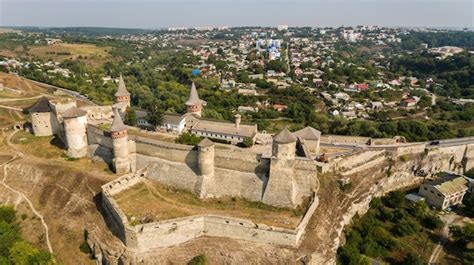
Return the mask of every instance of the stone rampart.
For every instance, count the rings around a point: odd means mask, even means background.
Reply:
[[[103,130],[93,125],[89,124],[88,123],[87,130],[87,136],[89,145],[93,145],[96,144],[102,146],[106,148],[111,149],[113,148],[112,139],[110,136],[110,133],[106,132]]]
[[[102,186],[103,201],[102,205],[116,228],[120,238],[124,242],[126,246],[133,249],[138,253],[143,253],[152,249],[174,246],[202,236],[225,237],[240,240],[245,240],[260,243],[272,244],[288,246],[298,246],[304,234],[307,225],[310,219],[317,207],[319,202],[314,194],[310,206],[301,220],[298,226],[294,229],[287,229],[269,226],[262,224],[257,224],[249,220],[215,215],[198,215],[132,226],[128,222],[127,218],[113,198],[114,195],[142,181],[145,176],[145,169],[141,171],[121,177]]]
[[[335,160],[330,163],[333,170],[338,171],[346,171],[357,167],[365,164],[375,159],[375,158],[383,156],[385,152],[384,150],[371,150],[369,151],[360,151],[344,157]]]
[[[136,153],[168,160],[176,162],[187,163],[192,163],[197,164],[197,151],[191,146],[178,144],[168,143],[147,138],[138,136],[129,136],[129,139],[135,141],[136,149]]]

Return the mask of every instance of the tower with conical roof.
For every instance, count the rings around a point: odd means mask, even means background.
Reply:
[[[297,138],[291,134],[287,128],[286,128],[273,137],[272,151],[272,155],[270,163],[270,167],[269,178],[261,201],[266,204],[282,207],[289,207],[291,208],[296,207],[297,195],[297,184],[294,178],[295,173],[294,169]]]
[[[124,124],[120,115],[116,107],[114,110],[114,116],[113,121],[110,128],[113,146],[113,153],[114,157],[113,162],[113,167],[116,174],[124,174],[130,172],[131,166],[129,157],[128,142],[128,137],[127,128]]]
[[[127,106],[125,107],[129,107],[130,105],[130,94],[127,89],[124,81],[122,75],[120,75],[119,80],[118,86],[117,90],[115,94],[115,102],[118,104],[122,104]]]
[[[297,137],[293,136],[291,132],[285,127],[281,132],[274,136],[272,146],[272,156],[277,158],[280,159],[295,159],[296,145]]]
[[[62,114],[63,121],[64,125],[64,131],[66,140],[67,148],[67,155],[72,158],[81,158],[87,156],[87,149],[88,145],[87,138],[87,111],[80,109],[76,107],[71,107]]]
[[[193,81],[191,88],[189,96],[189,97],[185,104],[187,108],[187,112],[190,113],[198,115],[200,117],[202,112],[203,104],[204,106],[206,102],[200,99],[195,85]]]

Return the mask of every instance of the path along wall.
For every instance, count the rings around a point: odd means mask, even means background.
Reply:
[[[142,181],[146,174],[144,170],[136,173],[126,175],[102,186],[103,200],[103,207],[118,231],[119,236],[126,246],[134,249],[138,252],[145,252],[151,249],[167,247],[177,245],[201,236],[206,236],[223,237],[260,243],[273,244],[288,246],[298,246],[304,234],[307,225],[318,205],[317,197],[313,195],[313,201],[299,224],[294,230],[268,226],[263,224],[256,224],[250,220],[228,217],[212,215],[199,215],[133,226],[129,225],[126,217],[113,198],[114,195]]]

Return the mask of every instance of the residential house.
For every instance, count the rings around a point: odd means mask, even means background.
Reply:
[[[452,174],[446,174],[446,175],[434,180],[430,180],[422,184],[419,190],[419,194],[424,197],[425,197],[428,204],[437,208],[443,210],[451,206],[457,205],[462,203],[463,198],[466,193],[468,189],[468,182],[463,176]]]

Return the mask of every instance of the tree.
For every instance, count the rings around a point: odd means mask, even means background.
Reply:
[[[409,252],[404,258],[401,264],[410,265],[423,265],[425,264],[422,258],[416,254]]]
[[[125,116],[124,123],[131,126],[137,126],[137,115],[133,109],[129,107],[127,107],[127,110],[125,112]]]
[[[450,226],[450,233],[453,238],[457,244],[463,247],[466,247],[468,243],[473,242],[474,240],[474,224],[470,223],[468,223],[463,227],[456,225]]]
[[[175,139],[175,142],[181,144],[193,145],[197,145],[203,138],[190,133],[182,133],[179,137]]]
[[[424,217],[428,211],[429,209],[428,205],[423,201],[418,201],[410,205],[409,210],[408,208],[409,213],[418,219],[420,219]]]
[[[388,206],[389,207],[396,209],[397,208],[401,208],[404,204],[405,200],[404,193],[401,191],[393,191],[389,192],[388,196],[384,197],[384,204]]]
[[[425,217],[424,217],[422,221],[422,224],[429,229],[435,230],[433,229],[439,229],[443,227],[444,225],[444,223],[438,216],[434,215],[429,215]]]
[[[466,211],[468,216],[472,218],[474,218],[474,196],[465,196],[463,203],[466,207],[465,208]]]
[[[129,107],[127,107],[125,115],[124,123],[130,126],[137,126],[137,118],[135,110]]]
[[[149,108],[148,111],[146,119],[150,124],[156,128],[156,127],[160,126],[163,122],[163,117],[164,113],[157,100],[155,99]]]
[[[10,252],[9,258],[12,264],[47,264],[51,259],[50,254],[44,251],[35,248],[26,242],[22,241],[18,241],[11,247]]]
[[[15,211],[13,207],[14,206],[2,206],[4,207],[0,207],[0,221],[3,221],[10,224],[11,223],[15,220]]]

